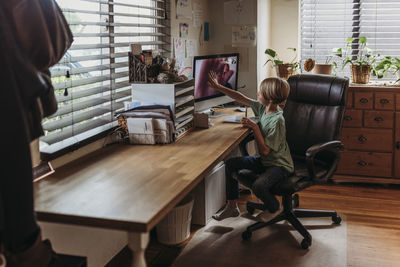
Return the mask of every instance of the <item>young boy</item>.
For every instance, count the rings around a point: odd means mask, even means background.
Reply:
[[[289,84],[284,80],[280,78],[268,78],[262,81],[260,88],[257,94],[257,101],[251,99],[236,91],[231,90],[219,84],[215,72],[209,72],[209,86],[234,99],[240,103],[251,107],[255,115],[259,120],[258,125],[247,118],[242,118],[241,122],[243,126],[253,130],[255,141],[259,150],[260,156],[248,156],[233,158],[229,159],[226,163],[226,171],[227,203],[223,210],[212,216],[217,220],[222,220],[229,217],[236,217],[240,215],[239,209],[236,201],[239,197],[239,192],[238,181],[233,178],[233,175],[242,169],[247,169],[261,175],[254,181],[251,188],[253,192],[265,205],[266,211],[259,214],[258,219],[264,221],[268,221],[274,213],[280,211],[279,202],[274,195],[270,193],[270,188],[279,182],[287,178],[294,170],[293,163],[288,145],[286,141],[286,136],[285,121],[283,116],[283,112],[279,105],[287,99],[290,89]]]

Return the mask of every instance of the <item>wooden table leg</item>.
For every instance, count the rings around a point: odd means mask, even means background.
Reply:
[[[132,250],[133,254],[133,258],[131,267],[146,267],[145,254],[145,250],[149,242],[149,233],[135,232],[129,232],[128,235],[128,245],[131,250]]]

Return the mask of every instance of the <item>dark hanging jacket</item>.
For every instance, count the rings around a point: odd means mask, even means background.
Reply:
[[[1,20],[4,36],[2,40],[7,40],[3,51],[12,57],[11,75],[10,79],[14,78],[16,84],[14,90],[18,91],[19,95],[27,121],[25,125],[31,141],[44,134],[41,124],[42,119],[53,114],[57,111],[57,103],[52,85],[48,68],[58,62],[72,43],[72,34],[65,19],[55,1],[50,0],[44,1],[18,0],[11,1],[0,1],[0,7],[3,11]]]

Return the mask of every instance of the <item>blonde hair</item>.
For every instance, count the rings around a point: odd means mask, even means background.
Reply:
[[[287,81],[281,78],[275,77],[270,77],[272,78],[267,78],[262,81],[260,85],[260,91],[259,91],[261,95],[266,101],[270,101],[274,104],[279,104],[283,102],[288,98],[290,90],[290,87]]]

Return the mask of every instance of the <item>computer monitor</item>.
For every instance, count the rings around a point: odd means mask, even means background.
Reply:
[[[216,73],[219,83],[233,90],[237,90],[238,72],[238,67],[239,53],[233,54],[225,54],[202,56],[198,56],[194,57],[194,62],[193,71],[195,82],[195,111],[202,111],[206,109],[234,101],[233,99],[223,94],[208,86],[208,79],[209,81],[208,72],[213,71]]]

